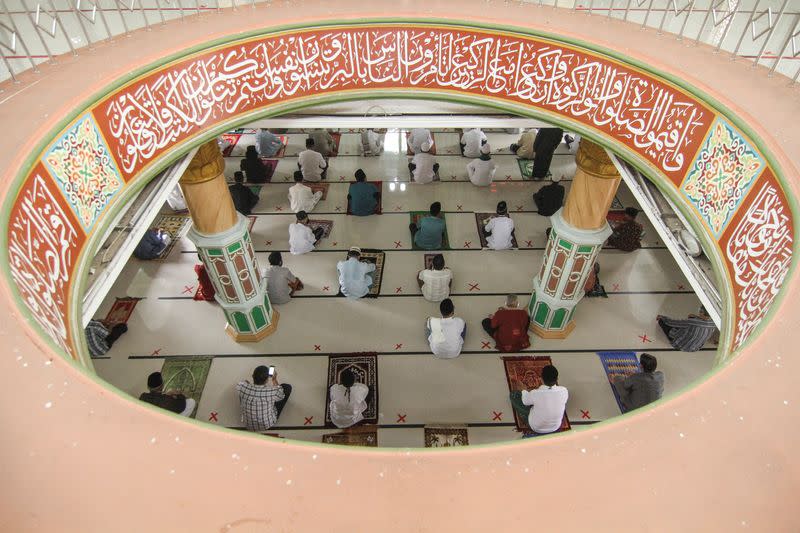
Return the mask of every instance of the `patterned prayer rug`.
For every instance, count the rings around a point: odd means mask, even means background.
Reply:
[[[161,370],[164,385],[162,390],[179,392],[188,398],[194,398],[199,406],[201,398],[213,359],[209,357],[192,358],[166,359]]]
[[[171,238],[171,242],[162,252],[156,260],[161,261],[165,260],[169,255],[171,251],[187,229],[191,220],[189,216],[183,215],[160,215],[155,221],[153,225],[169,234]]]
[[[502,356],[505,369],[509,391],[532,390],[542,385],[541,372],[544,367],[553,363],[549,356]],[[512,407],[517,431],[528,433],[532,432],[527,419],[522,419]],[[571,425],[565,412],[559,432],[571,429]]]
[[[327,196],[329,185],[328,183],[316,183],[310,182],[312,183],[305,183],[312,191],[313,194],[319,191],[323,193],[321,197],[320,200],[326,200]]]
[[[410,221],[418,226],[420,219],[430,215],[430,211],[412,211],[410,214]],[[440,250],[450,250],[446,222],[444,214],[440,214],[440,218],[445,219],[445,225]],[[413,250],[423,250],[423,248],[418,247],[415,242],[412,235],[411,241]]]
[[[429,270],[433,269],[433,260],[435,256],[440,254],[434,253],[427,253],[425,254],[424,255],[424,269]]]
[[[215,290],[205,268],[204,264],[200,263],[194,266],[194,270],[197,276],[198,286],[193,298],[194,301],[208,301],[215,302]]]
[[[289,141],[289,139],[288,135],[279,135],[280,140],[283,145],[280,149],[273,157],[280,158],[284,157],[286,149],[288,145]]]
[[[352,446],[378,447],[377,429],[373,426],[369,426],[361,427],[357,426],[356,428],[350,428],[338,433],[326,434],[322,436],[322,443]],[[362,431],[355,431],[360,428]]]
[[[617,210],[610,210],[608,213],[606,218],[608,222],[612,229],[621,223],[625,221],[625,214],[624,210],[619,211]]]
[[[432,146],[429,152],[432,155],[436,155],[436,146],[435,133],[431,132],[431,137],[433,141]],[[410,136],[410,132],[406,132],[407,151],[407,155],[413,157],[415,154],[411,148],[408,144],[408,140]]]
[[[483,248],[488,248],[487,237],[484,230],[484,224],[491,218],[493,218],[497,215],[494,213],[475,213],[478,234],[480,239],[482,249]],[[517,241],[514,233],[512,231],[512,248],[517,250],[518,246]]]
[[[334,148],[329,157],[337,157],[339,152],[340,145],[341,139],[341,133],[332,133],[330,134],[333,139],[334,143]]]
[[[385,252],[375,249],[361,249],[361,260],[370,262],[376,265],[376,270],[370,274],[373,276],[373,282],[369,293],[363,297],[368,298],[378,298],[381,288],[385,259]],[[344,297],[340,287],[337,297],[338,296]],[[347,253],[345,253],[343,260],[347,260]]]
[[[609,384],[619,407],[621,412],[625,413],[626,411],[620,399],[616,388],[613,384],[613,379],[619,376],[624,377],[636,373],[641,372],[641,367],[635,353],[630,351],[623,351],[619,352],[599,352],[597,353],[609,380]]]
[[[231,157],[234,149],[238,142],[241,136],[241,133],[227,133],[222,135],[221,136],[223,142],[227,144],[222,151],[223,157]]]
[[[382,214],[382,194],[380,194],[378,200],[376,210],[374,214],[378,215]],[[371,181],[367,182],[375,186],[377,190],[377,192],[381,193],[382,189],[382,181]],[[347,215],[352,215],[350,204],[350,200],[348,198],[347,205]]]
[[[532,172],[533,170],[533,160],[523,159],[517,159],[518,166],[523,180],[533,180]]]
[[[448,447],[465,446],[469,445],[468,434],[468,430],[466,426],[432,425],[426,425],[424,428],[425,442],[425,447]]]
[[[367,408],[363,414],[365,424],[377,424],[378,416],[378,369],[377,352],[368,352],[364,353],[355,353],[343,355],[329,355],[328,377],[327,381],[325,405],[325,427],[335,427],[332,423],[330,417],[330,386],[339,383],[341,374],[344,370],[349,369],[356,375],[356,381],[369,386],[372,393],[370,397]]]
[[[106,326],[112,326],[118,324],[125,324],[129,319],[136,305],[142,298],[138,298],[125,297],[123,298],[116,298],[114,303],[103,321]]]
[[[274,176],[274,174],[279,162],[275,159],[261,157],[263,158],[260,158],[263,165],[267,168],[266,173],[267,177],[267,181],[271,181]]]
[[[326,238],[330,236],[334,222],[331,220],[315,220],[309,219],[308,225],[313,231],[319,227],[323,228],[324,232],[322,238]]]

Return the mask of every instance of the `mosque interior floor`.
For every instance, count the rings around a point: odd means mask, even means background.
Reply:
[[[479,322],[501,305],[506,294],[515,293],[527,304],[534,272],[541,266],[548,219],[537,214],[531,195],[549,181],[523,181],[516,159],[507,148],[517,135],[487,132],[498,167],[494,185],[481,189],[469,183],[455,130],[434,131],[441,181],[426,185],[409,183],[403,132],[391,131],[386,135],[386,151],[376,158],[359,155],[359,134],[343,129],[338,156],[329,160],[327,199],[320,202],[310,216],[334,221],[332,232],[314,252],[298,256],[288,254],[288,225],[294,217],[288,205],[287,192],[305,134],[291,132],[285,156],[279,160],[272,182],[264,185],[253,214],[257,216],[251,235],[262,269],[270,251],[283,251],[284,263],[306,286],[290,303],[276,307],[280,313],[278,331],[260,342],[237,344],[223,331],[225,320],[217,304],[191,299],[198,284],[192,267],[198,262],[193,243],[183,236],[163,262],[130,260],[95,315],[102,318],[118,297],[142,297],[128,322],[129,329],[105,356],[92,360],[99,376],[135,397],[146,390],[146,375],[161,368],[167,357],[212,356],[213,361],[196,414],[198,420],[233,428],[242,427],[235,385],[259,365],[275,365],[281,382],[293,384],[293,393],[276,426],[269,431],[287,438],[320,442],[321,435],[338,431],[324,426],[328,355],[377,351],[379,395],[379,446],[413,447],[424,446],[423,425],[436,423],[468,425],[470,445],[521,438],[514,426],[503,362]],[[609,298],[586,298],[577,306],[575,331],[565,340],[545,340],[531,335],[532,346],[523,355],[549,355],[560,372],[560,383],[570,390],[567,413],[575,432],[620,414],[597,351],[653,352],[666,376],[665,396],[681,390],[711,370],[716,352],[714,345],[692,354],[673,350],[654,320],[660,314],[682,318],[698,309],[701,303],[649,221],[639,215],[646,231],[642,249],[628,254],[604,249],[599,256],[600,276]],[[426,210],[433,201],[443,202],[451,249],[442,253],[454,276],[452,295],[457,314],[468,322],[463,354],[456,359],[438,360],[430,354],[423,330],[426,316],[438,316],[438,305],[423,299],[415,279],[426,252],[411,249],[408,211]],[[387,251],[380,298],[353,301],[337,297],[336,263],[352,245]],[[481,251],[474,213],[493,211],[499,200],[506,200],[516,225],[517,251]],[[357,168],[364,169],[370,181],[382,180],[383,214],[360,218],[345,215],[348,182]],[[554,156],[551,173],[564,177],[566,191],[575,172],[574,151],[562,143]],[[623,182],[616,197],[623,206],[638,206]],[[238,156],[225,158],[228,179],[238,167]]]

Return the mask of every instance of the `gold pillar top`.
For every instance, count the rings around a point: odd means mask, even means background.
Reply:
[[[200,146],[196,154],[180,179],[180,184],[197,184],[209,181],[224,173],[225,165],[224,158],[215,139]]]
[[[603,147],[591,141],[582,138],[576,156],[576,163],[578,168],[587,174],[603,179],[619,179],[620,175],[614,164]]]

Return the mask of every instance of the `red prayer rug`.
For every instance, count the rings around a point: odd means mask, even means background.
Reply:
[[[123,298],[116,298],[114,303],[103,321],[106,326],[110,327],[117,324],[126,324],[130,317],[136,305],[142,298],[138,298],[125,297]]]
[[[509,392],[535,389],[542,385],[541,373],[544,367],[553,363],[549,356],[504,356],[503,359]],[[528,434],[532,432],[527,419],[522,419],[512,407],[517,431]],[[571,426],[565,411],[559,432],[570,430]]]
[[[332,230],[333,224],[334,224],[332,220],[315,220],[309,219],[308,225],[313,231],[320,226],[324,230],[322,238],[326,238],[329,237]]]
[[[436,147],[435,134],[431,131],[431,137],[433,141],[432,146],[428,153],[432,155],[436,155]],[[410,132],[406,132],[407,154],[409,156],[414,156],[415,154],[412,149],[408,143],[408,140],[410,136]]]
[[[304,184],[308,186],[313,192],[311,193],[322,192],[322,196],[321,196],[320,200],[325,200],[327,196],[329,185],[328,183],[304,182]]]
[[[478,234],[479,236],[482,248],[488,248],[487,237],[484,230],[484,226],[488,221],[488,220],[497,216],[496,213],[475,213]],[[512,248],[517,250],[518,246],[516,238],[512,231]]]
[[[264,164],[267,169],[266,173],[267,177],[267,181],[271,181],[279,162],[275,159],[261,157],[261,161],[263,165]]]
[[[334,144],[334,148],[332,152],[330,153],[329,157],[337,157],[339,152],[340,145],[341,139],[341,133],[330,133],[331,137],[333,138]]]
[[[330,390],[331,386],[340,382],[340,377],[343,371],[348,369],[355,374],[357,382],[367,385],[370,389],[370,393],[367,398],[367,408],[363,414],[363,423],[370,424],[377,424],[378,418],[378,369],[377,352],[367,352],[342,355],[329,355],[328,375],[325,400],[325,427],[335,427],[330,418]]]
[[[215,290],[211,280],[207,272],[204,264],[201,263],[194,266],[194,270],[197,276],[198,282],[198,288],[193,297],[193,300],[198,301],[215,301]]]
[[[228,143],[222,151],[223,157],[230,157],[236,145],[241,137],[241,133],[228,133],[221,135],[222,140]]]
[[[379,194],[377,201],[377,205],[374,214],[378,215],[382,214],[382,194]],[[366,183],[373,184],[376,188],[378,193],[381,193],[382,189],[382,181],[371,181]],[[351,207],[349,198],[348,197],[347,206],[347,215],[352,215]]]

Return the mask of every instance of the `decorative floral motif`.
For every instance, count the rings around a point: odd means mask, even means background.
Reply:
[[[729,124],[717,119],[681,189],[695,206],[708,224],[715,236],[719,237],[741,201],[764,166],[764,162],[757,152]]]
[[[99,215],[123,185],[118,169],[100,132],[95,126],[91,116],[86,115],[64,134],[46,154],[44,160],[67,200],[85,230],[89,231]]]

